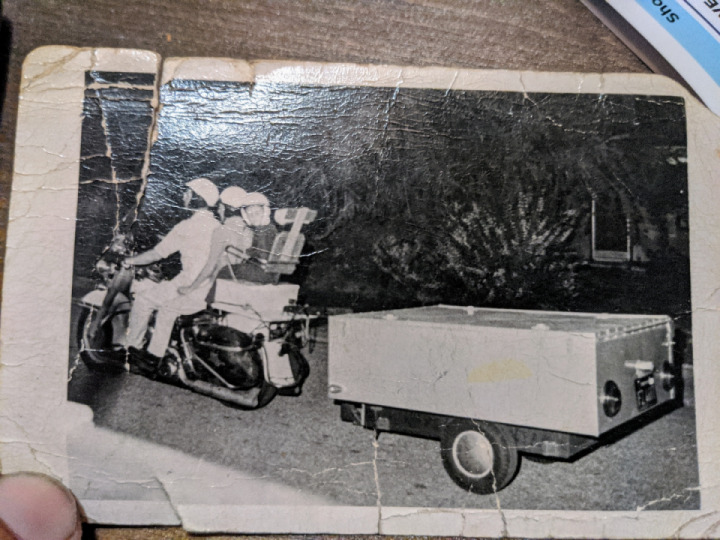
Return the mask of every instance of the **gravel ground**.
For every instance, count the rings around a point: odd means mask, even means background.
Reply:
[[[327,346],[321,343],[309,357],[312,372],[301,397],[278,397],[264,409],[250,412],[232,409],[210,398],[130,374],[111,377],[89,374],[82,365],[75,371],[69,388],[70,399],[87,403],[95,410],[95,424],[168,446],[220,465],[232,467],[334,500],[343,505],[371,505],[482,508],[535,509],[594,510],[654,510],[699,508],[698,477],[694,409],[685,407],[668,414],[617,441],[604,446],[572,462],[557,461],[537,462],[524,458],[516,480],[496,496],[469,494],[454,484],[443,470],[437,441],[382,432],[374,446],[374,433],[340,421],[339,409],[326,395]]]

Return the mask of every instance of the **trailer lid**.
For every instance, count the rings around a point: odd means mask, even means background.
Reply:
[[[408,321],[412,322],[475,326],[482,327],[496,327],[548,331],[557,331],[579,333],[593,333],[598,336],[631,331],[668,323],[671,319],[665,315],[645,315],[541,311],[499,309],[443,305],[350,314],[341,317],[363,318],[393,321]]]

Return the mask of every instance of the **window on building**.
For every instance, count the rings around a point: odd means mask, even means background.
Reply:
[[[600,262],[624,262],[629,261],[631,257],[630,221],[624,209],[619,196],[612,194],[596,196],[592,202],[592,260]]]

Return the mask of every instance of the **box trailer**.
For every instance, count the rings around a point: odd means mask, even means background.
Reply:
[[[463,488],[478,493],[491,493],[508,485],[519,469],[519,453],[567,459],[602,442],[620,426],[633,427],[635,420],[660,407],[676,402],[679,369],[673,362],[673,324],[668,316],[505,310],[440,305],[428,307],[332,316],[329,320],[329,396],[341,405],[341,418],[367,428],[440,439],[443,462],[452,479]]]

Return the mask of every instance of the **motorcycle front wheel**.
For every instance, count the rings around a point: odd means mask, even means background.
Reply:
[[[83,307],[78,320],[77,333],[77,342],[80,358],[90,371],[113,374],[125,372],[125,355],[121,352],[113,349],[113,319],[123,314],[116,314],[99,326],[94,334],[90,331],[94,321],[98,314],[98,309],[94,307]]]

